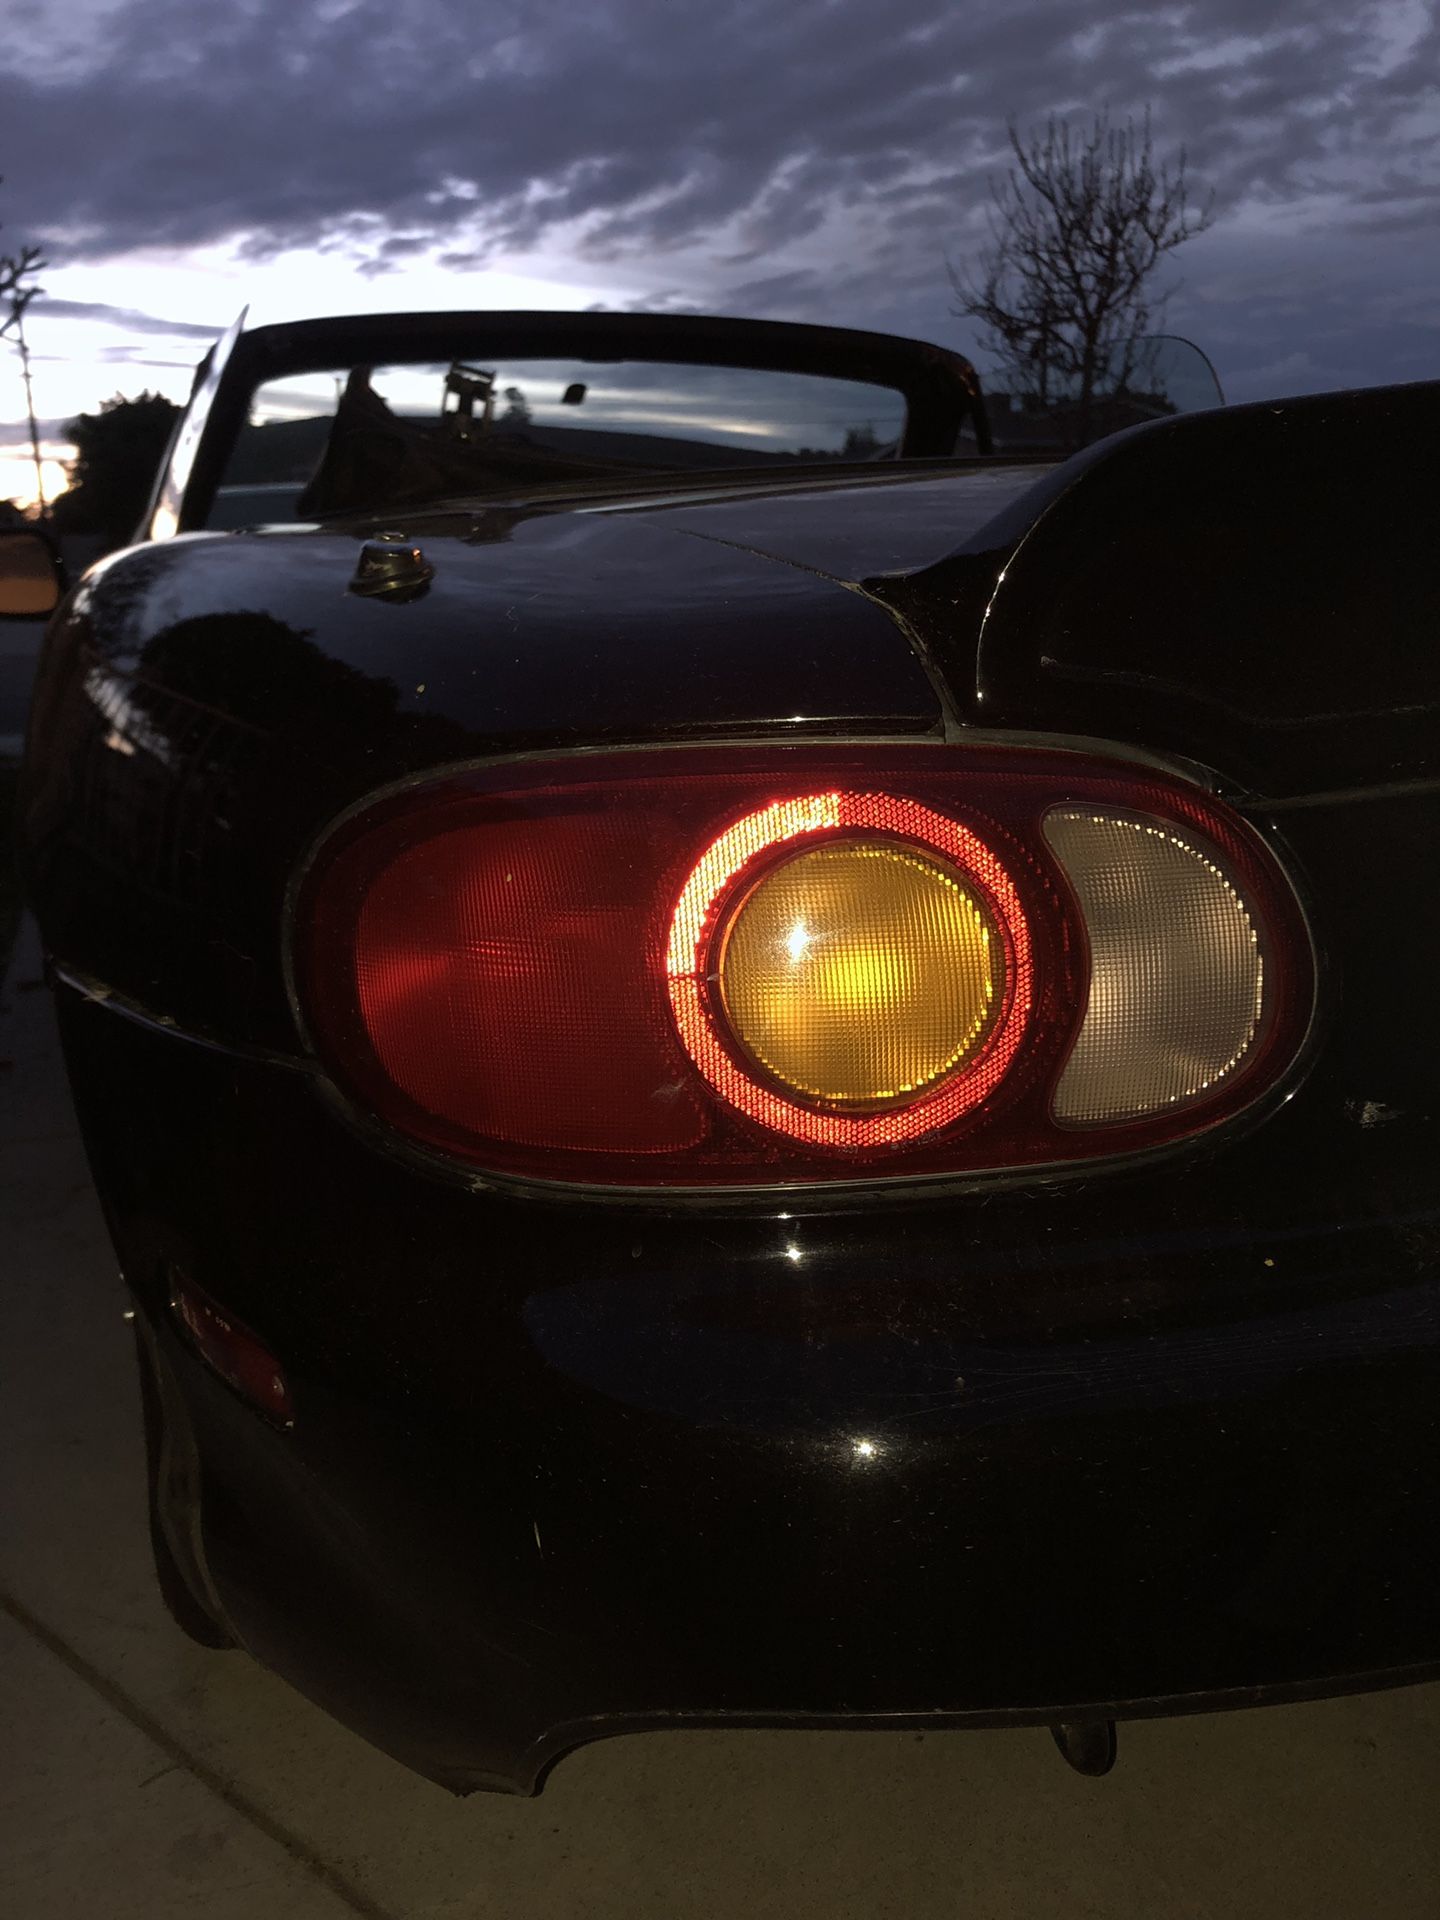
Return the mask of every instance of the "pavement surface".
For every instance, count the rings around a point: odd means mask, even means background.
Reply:
[[[34,621],[0,620],[0,757],[17,757],[21,751],[37,655],[47,623],[42,620]]]
[[[206,1654],[184,1639],[163,1614],[147,1561],[141,1435],[124,1299],[71,1116],[33,929],[25,929],[0,1009],[0,1415],[0,1913],[10,1920],[240,1919],[499,1920],[729,1916],[838,1920],[1011,1920],[1018,1916],[1256,1920],[1433,1920],[1440,1911],[1440,1688],[1121,1728],[1118,1770],[1098,1783],[1066,1770],[1043,1731],[932,1736],[692,1732],[612,1740],[562,1762],[540,1800],[454,1799],[368,1748],[240,1653]]]

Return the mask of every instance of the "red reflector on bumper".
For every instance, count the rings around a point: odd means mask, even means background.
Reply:
[[[293,1408],[289,1388],[277,1359],[258,1339],[192,1283],[178,1272],[172,1279],[171,1308],[199,1355],[234,1389],[273,1422],[284,1427],[293,1424]]]

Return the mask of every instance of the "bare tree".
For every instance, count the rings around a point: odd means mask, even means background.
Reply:
[[[13,333],[20,354],[32,452],[36,475],[38,505],[42,515],[45,509],[42,462],[37,423],[34,408],[29,355],[23,324],[25,311],[41,290],[33,278],[50,263],[41,257],[41,248],[25,245],[14,255],[0,255],[0,340]]]
[[[1076,445],[1091,439],[1100,395],[1128,391],[1143,368],[1144,340],[1156,331],[1172,289],[1157,289],[1153,279],[1164,256],[1210,226],[1213,202],[1191,206],[1184,150],[1156,165],[1149,112],[1118,127],[1102,112],[1080,132],[1056,115],[1023,138],[1012,121],[1007,130],[1015,162],[1003,184],[992,184],[988,245],[968,274],[949,269],[958,304],[951,311],[980,323],[983,347],[995,357],[1014,394],[1043,409],[1064,409]]]

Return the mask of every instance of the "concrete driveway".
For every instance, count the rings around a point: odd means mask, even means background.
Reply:
[[[1010,1920],[1010,1916],[1407,1920],[1440,1912],[1440,1688],[1122,1729],[1119,1768],[1101,1783],[1070,1774],[1042,1732],[935,1736],[701,1732],[614,1740],[562,1762],[541,1800],[451,1799],[342,1731],[241,1654],[206,1655],[181,1637],[159,1607],[146,1554],[140,1429],[122,1294],[64,1089],[33,930],[24,933],[0,1013],[0,1264],[0,1910],[12,1920],[140,1920],[384,1916],[399,1920],[713,1916]]]

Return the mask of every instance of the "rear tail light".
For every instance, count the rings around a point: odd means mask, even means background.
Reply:
[[[299,1011],[319,1058],[351,1101],[423,1146],[497,1174],[595,1185],[705,1187],[973,1174],[1115,1156],[1201,1132],[1253,1105],[1293,1063],[1309,1025],[1315,983],[1309,941],[1292,888],[1256,832],[1216,800],[1165,774],[1063,752],[912,746],[632,752],[493,766],[385,795],[331,832],[310,862],[295,899],[292,958]]]

